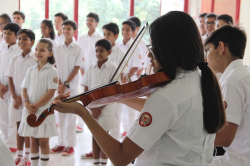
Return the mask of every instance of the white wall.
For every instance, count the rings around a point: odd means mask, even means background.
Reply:
[[[10,14],[8,15],[12,16],[12,13],[17,10],[18,10],[19,2],[18,0],[0,0],[0,14],[5,13]]]
[[[249,65],[250,63],[250,19],[249,14],[250,4],[250,0],[241,0],[240,13],[240,22],[239,20],[240,24],[239,25],[244,28],[247,34],[248,38],[247,44],[245,52],[244,58],[243,62],[244,60],[245,65]]]

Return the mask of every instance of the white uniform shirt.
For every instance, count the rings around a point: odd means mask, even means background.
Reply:
[[[59,45],[64,43],[65,41],[65,37],[62,33],[59,37],[58,32],[55,36],[54,42],[55,40],[58,44]],[[75,38],[73,36],[73,41],[76,42]]]
[[[33,67],[29,68],[22,83],[21,87],[27,89],[27,93],[30,105],[35,103],[39,100],[46,94],[49,89],[57,89],[58,85],[58,73],[55,67],[49,63],[47,63],[39,72],[38,67],[38,63],[36,63]],[[45,109],[49,108],[50,104],[52,103],[53,99],[50,100],[50,101],[43,106],[38,108],[36,115],[38,117]],[[22,121],[24,121],[24,123],[27,123],[27,118],[29,114],[26,108],[25,107],[22,117]],[[55,121],[55,119],[54,115],[51,115],[47,117],[43,123],[50,123]]]
[[[69,45],[67,47],[65,43],[59,45],[57,50],[55,58],[56,62],[56,67],[58,71],[60,80],[63,84],[66,81],[69,76],[73,71],[76,65],[77,66],[82,66],[82,62],[83,52],[82,48],[74,42],[72,41],[73,42]],[[70,89],[77,89],[78,87],[79,78],[78,73],[71,82],[70,80]]]
[[[230,146],[226,148],[224,148],[228,157],[226,162],[233,165],[250,166],[250,69],[243,65],[243,62],[240,58],[239,60],[235,60],[227,67],[222,76],[220,80],[221,87],[223,98],[225,102],[226,108],[226,115],[227,121],[239,125],[234,139]]]
[[[180,70],[178,70],[178,73],[175,80],[174,80],[165,86],[157,88],[150,96],[145,103],[144,108],[131,128],[127,135],[130,139],[144,150],[142,154],[136,160],[135,166],[161,166],[165,165],[192,166],[205,166],[212,165],[213,161],[213,153],[215,134],[209,134],[205,131],[203,121],[203,111],[201,87],[201,77],[198,70],[191,72]],[[149,115],[153,118],[148,118],[144,115]]]
[[[81,67],[85,70],[92,64],[94,64],[97,60],[96,58],[95,45],[98,40],[103,39],[103,35],[102,37],[96,30],[90,37],[88,33],[83,35],[78,38],[77,43],[80,47],[81,46],[84,52],[84,56],[82,60],[84,61],[83,67],[82,65]]]
[[[142,62],[140,58],[141,56],[141,49],[139,45],[138,46],[135,50],[133,54],[128,62],[128,70],[129,70],[134,67],[136,67],[141,68],[142,66]],[[125,46],[123,40],[117,43],[119,44],[117,44],[123,51],[127,52],[127,51],[132,44],[133,43],[133,39],[131,38],[126,44]],[[132,51],[132,50],[131,48],[129,55],[127,56],[131,55]]]
[[[1,52],[4,48],[6,44],[6,43],[2,35],[0,35],[0,54]]]
[[[148,49],[146,45],[147,45],[146,41],[145,41],[142,39],[139,44],[139,45],[141,49],[141,58],[140,58],[142,62],[143,63],[144,63],[143,67],[146,68],[148,67],[148,59],[149,59],[147,55],[148,53]]]
[[[5,77],[5,73],[7,68],[10,63],[11,58],[16,55],[20,54],[22,51],[17,44],[15,44],[13,45],[8,48],[8,44],[7,46],[6,44],[3,50],[0,54],[0,83],[4,85],[7,85],[8,83],[8,79],[9,78]]]
[[[20,86],[22,83],[26,73],[29,68],[35,65],[36,61],[34,60],[34,56],[35,56],[33,51],[30,52],[30,53],[25,56],[25,58],[24,59],[22,53],[11,58],[10,63],[5,73],[5,76],[8,77],[12,77],[16,95],[20,96],[21,94],[22,89]]]
[[[102,85],[109,83],[109,82],[116,70],[117,66],[113,64],[110,60],[108,60],[102,65],[101,69],[99,69],[98,64],[98,62],[89,66],[89,68],[88,68],[83,76],[83,79],[82,79],[80,84],[83,86],[88,86],[88,90],[91,90]],[[114,113],[113,104],[109,104],[103,109],[102,114],[103,115],[114,115]],[[105,111],[108,110],[110,111]]]

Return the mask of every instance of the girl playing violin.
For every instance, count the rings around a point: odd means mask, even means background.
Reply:
[[[154,71],[161,69],[173,80],[165,86],[159,87],[152,93],[148,99],[132,99],[122,102],[125,104],[141,112],[137,119],[134,123],[124,140],[120,142],[111,137],[106,131],[101,128],[86,109],[77,103],[63,103],[59,100],[54,101],[57,110],[63,113],[73,113],[79,115],[85,122],[99,145],[114,165],[127,165],[136,158],[135,166],[140,166],[180,165],[191,166],[198,165],[200,166],[212,164],[213,160],[213,153],[215,134],[225,124],[225,114],[220,90],[218,82],[214,74],[204,61],[204,51],[199,31],[193,19],[187,13],[176,11],[172,11],[156,19],[150,26],[149,32],[152,46],[148,55]],[[68,95],[61,95],[56,98],[60,100]],[[202,71],[200,75],[198,68]]]

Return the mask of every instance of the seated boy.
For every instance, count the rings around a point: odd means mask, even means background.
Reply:
[[[5,14],[1,14],[0,17],[0,52],[3,50],[6,44],[6,43],[3,36],[3,29],[5,25],[11,22],[11,17],[10,19],[9,15],[4,13]]]
[[[250,116],[250,72],[249,68],[244,66],[243,61],[247,38],[245,32],[241,29],[236,27],[225,25],[213,32],[205,42],[205,50],[208,63],[213,71],[223,73],[223,74],[220,80],[221,89],[225,108],[227,123],[223,128],[217,132],[214,144],[217,147],[223,147],[226,152],[223,156],[214,158],[214,166],[249,166],[250,164]]]
[[[4,48],[2,52],[0,54],[0,128],[2,132],[3,136],[3,138],[5,142],[12,152],[16,152],[16,122],[14,121],[10,121],[10,105],[11,95],[9,89],[8,79],[5,75],[6,70],[9,64],[12,57],[21,53],[21,50],[16,42],[17,40],[17,34],[20,29],[19,25],[15,23],[8,23],[3,29],[3,34],[5,41],[7,44]]]
[[[84,92],[85,92],[94,88],[100,86],[109,82],[116,70],[117,66],[114,65],[108,58],[112,51],[112,47],[111,42],[105,39],[101,39],[95,44],[97,61],[93,64],[89,66],[89,67],[85,72],[83,78],[80,85],[84,86]],[[114,129],[115,117],[115,111],[113,103],[108,105],[97,108],[91,108],[92,115],[104,129],[108,132]],[[107,162],[107,157],[103,151],[100,148],[98,144],[93,137],[92,144],[93,156],[94,160],[94,164],[106,164]]]
[[[224,25],[233,25],[233,19],[230,15],[224,14],[222,15],[217,16],[216,21],[216,27],[217,29]]]
[[[13,22],[17,23],[20,27],[21,29],[22,27],[22,26],[25,21],[25,14],[23,12],[19,11],[15,11],[12,16],[13,20]]]
[[[65,37],[65,42],[59,45],[55,55],[56,65],[59,75],[59,86],[57,90],[58,94],[63,94],[69,91],[71,96],[74,96],[78,94],[78,87],[79,79],[78,75],[79,69],[82,64],[83,51],[81,47],[76,44],[73,40],[73,36],[76,34],[77,26],[76,22],[70,20],[66,20],[68,21],[63,22],[63,33]],[[66,114],[58,113],[58,146],[51,149],[51,153],[57,153],[62,152],[62,155],[65,156],[73,155],[74,151],[74,147],[76,146],[76,134],[75,130],[76,126],[76,115],[70,114]]]
[[[11,58],[10,63],[6,71],[5,76],[8,77],[9,81],[9,86],[11,94],[10,110],[10,121],[12,122],[16,122],[17,127],[17,131],[14,127],[13,129],[14,130],[9,132],[13,132],[17,134],[17,149],[16,158],[15,162],[17,166],[19,164],[24,165],[25,163],[29,163],[30,157],[29,158],[30,150],[30,144],[29,137],[21,137],[17,132],[18,129],[21,121],[23,107],[21,95],[22,88],[21,87],[22,82],[28,69],[29,68],[33,66],[36,62],[34,59],[35,56],[33,51],[31,50],[33,45],[34,45],[35,39],[35,35],[31,30],[25,29],[21,29],[18,33],[18,38],[19,46],[22,51],[23,52]],[[25,152],[23,156],[23,151],[24,143],[25,141]]]

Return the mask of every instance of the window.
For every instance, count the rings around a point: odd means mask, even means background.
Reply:
[[[161,15],[163,15],[170,11],[183,11],[184,9],[184,0],[162,0],[161,9]]]
[[[23,28],[28,29],[29,29],[33,30],[36,36],[36,40],[41,38],[40,25],[41,21],[44,20],[45,16],[45,0],[38,0],[34,1],[26,0],[21,0],[21,11],[23,11],[25,13],[26,17],[25,23],[23,24]]]
[[[73,18],[74,4],[72,0],[71,1],[69,0],[50,0],[49,3],[49,19],[53,21],[54,23],[54,15],[60,12],[61,12],[67,15],[69,19],[69,20],[73,20]]]
[[[236,10],[236,0],[215,0],[215,5],[214,12],[219,15],[223,14],[227,14],[233,17],[234,22],[235,22]]]
[[[102,26],[107,23],[112,22],[116,23],[119,27],[121,33],[121,26],[122,22],[128,19],[129,15],[129,0],[92,0],[91,3],[87,0],[79,0],[79,22],[78,20],[79,27],[78,32],[78,36],[80,36],[88,32],[88,29],[86,25],[86,17],[88,13],[93,12],[98,14],[99,16],[99,23],[97,29],[97,30],[101,35],[102,33]],[[122,38],[120,33],[118,41]]]

